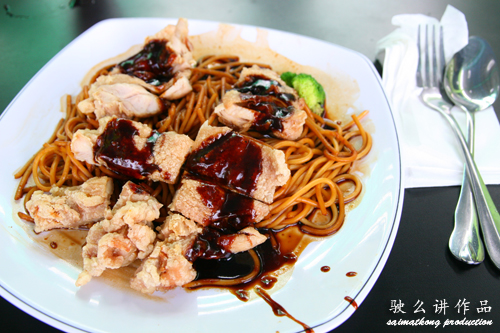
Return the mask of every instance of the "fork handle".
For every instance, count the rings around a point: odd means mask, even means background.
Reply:
[[[471,264],[480,264],[484,259],[484,247],[481,239],[477,213],[473,194],[468,175],[466,170],[467,166],[465,164],[461,190],[455,211],[454,218],[455,222],[453,231],[450,236],[449,243],[449,247],[452,254],[459,260]],[[468,143],[468,147],[472,156],[474,153],[474,115],[464,108],[463,110],[467,117]]]
[[[465,139],[455,118],[444,112],[439,110],[443,116],[447,119],[453,129],[455,134],[461,145],[465,158],[467,172],[474,195],[477,210],[485,244],[489,255],[496,267],[500,269],[500,216],[486,186],[470,153]]]

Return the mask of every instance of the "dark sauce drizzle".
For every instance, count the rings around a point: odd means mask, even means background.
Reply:
[[[283,101],[288,103],[295,100],[295,95],[287,93],[283,93],[279,91],[280,83],[276,81],[261,75],[248,75],[245,79],[240,85],[235,88],[238,91],[242,93],[246,93],[254,95],[263,96],[271,95],[277,97]]]
[[[257,286],[255,289],[256,293],[268,303],[271,307],[273,311],[276,316],[285,316],[289,318],[299,324],[303,327],[305,332],[310,333],[314,333],[314,330],[304,323],[298,320],[287,312],[282,306],[272,299],[268,293],[261,288]]]
[[[206,139],[201,147],[191,153],[186,162],[185,167],[190,177],[203,179],[205,183],[196,189],[206,206],[211,208],[213,212],[210,223],[195,240],[192,247],[185,253],[186,258],[193,263],[193,267],[198,274],[195,280],[216,279],[235,279],[246,276],[254,270],[254,261],[248,252],[230,253],[224,249],[234,240],[234,233],[254,223],[253,199],[224,189],[207,181],[209,179],[247,195],[251,194],[262,171],[261,160],[261,147],[252,141],[232,132]],[[278,279],[270,274],[286,264],[294,264],[298,257],[293,253],[282,253],[278,242],[272,241],[278,231],[261,228],[260,233],[269,235],[267,241],[253,249],[259,258],[260,266],[258,275],[252,280],[229,288],[238,299],[248,302],[251,288],[271,306],[275,315],[288,317],[302,326],[306,332],[314,332],[310,327],[294,318],[280,305],[271,298],[264,289],[271,289]],[[247,99],[254,98],[255,105],[265,111],[259,119],[267,119],[268,129],[276,129],[280,123],[279,118],[285,115],[282,110],[287,110],[287,102],[273,95],[263,96],[256,95],[264,93],[260,84],[247,89],[241,89],[242,92],[256,93]],[[278,110],[277,104],[283,109]]]
[[[227,219],[216,222],[210,226],[205,228],[195,241],[193,247],[185,254],[187,259],[193,262],[193,267],[198,274],[195,280],[228,279],[236,279],[247,276],[254,271],[255,262],[248,251],[235,254],[224,252],[222,243],[230,240],[225,239],[225,233],[230,233],[241,225],[229,223]],[[253,249],[258,257],[260,265],[258,274],[249,281],[236,285],[223,287],[230,290],[239,300],[247,302],[250,298],[249,293],[252,289],[270,305],[277,316],[285,316],[302,325],[306,332],[314,332],[310,327],[294,318],[280,305],[273,300],[264,290],[272,288],[278,280],[272,273],[286,265],[293,265],[297,260],[297,255],[293,251],[291,246],[288,250],[282,251],[278,235],[281,231],[272,230],[263,228],[258,231],[268,236],[267,240]],[[300,238],[295,239],[290,235],[286,239],[292,243],[298,243]],[[198,190],[205,191],[208,189],[201,185]],[[210,195],[211,201],[212,203],[214,196]]]
[[[261,265],[259,273],[252,281],[234,286],[228,288],[240,299],[245,300],[240,297],[243,290],[249,290],[257,285],[265,289],[271,289],[278,280],[270,274],[286,264],[290,265],[296,263],[297,257],[294,253],[283,253],[278,245],[273,246],[272,238],[274,238],[277,231],[266,229],[260,229],[259,232],[268,236],[267,240],[253,249],[256,253],[259,259]],[[193,266],[198,274],[195,280],[212,279],[234,279],[246,276],[252,272],[254,268],[254,262],[248,252],[242,252],[234,254],[229,253],[218,259],[206,260],[202,255],[193,261]],[[208,253],[213,253],[213,241],[208,248]],[[206,239],[205,231],[211,228],[205,228],[204,232],[199,237]],[[189,260],[190,257],[195,257],[189,250],[186,256]],[[194,249],[198,246],[195,241]]]
[[[255,220],[254,200],[250,198],[222,188],[212,183],[205,182],[196,189],[199,194],[205,206],[211,208],[212,214],[207,226],[203,230],[197,237],[194,242],[192,247],[186,252],[185,256],[189,261],[194,262],[197,260],[207,259],[211,260],[218,259],[222,259],[231,263],[235,262],[232,257],[231,253],[226,250],[234,241],[235,235],[238,231],[254,224]]]
[[[148,139],[143,149],[138,149],[134,142],[134,136],[138,135],[138,131],[130,120],[122,119],[114,119],[109,121],[103,133],[97,139],[94,148],[94,152],[95,160],[104,162],[109,169],[118,174],[138,179],[143,179],[155,171],[159,170],[158,166],[149,162],[158,133],[154,132]]]
[[[263,76],[254,75],[246,77],[243,83],[235,89],[242,93],[241,97],[242,101],[236,105],[256,111],[255,118],[252,128],[262,133],[269,133],[273,131],[277,131],[281,132],[283,129],[283,120],[293,112],[293,108],[290,103],[295,100],[295,96],[291,94],[279,92],[280,85],[277,81],[271,80]]]
[[[247,291],[243,289],[239,289],[234,291],[235,296],[242,301],[246,302],[247,301],[251,298],[250,297]]]
[[[192,174],[204,179],[209,179],[235,190],[240,193],[247,195],[251,195],[255,188],[259,177],[262,172],[262,150],[260,146],[252,140],[231,131],[225,134],[213,136],[206,139],[200,147],[189,155],[186,161],[185,168]]]
[[[235,236],[226,235],[220,230],[209,227],[205,227],[202,232],[202,233],[197,236],[191,248],[189,248],[185,255],[186,259],[192,262],[198,259],[206,259],[210,260],[217,259],[226,259],[230,260],[230,252],[227,251],[225,246],[228,245],[229,240]]]
[[[154,40],[147,43],[140,52],[117,65],[117,68],[123,73],[137,77],[152,85],[158,86],[171,80],[174,75],[172,65],[177,55],[166,47],[166,41],[160,40]]]
[[[357,274],[357,272],[349,272],[345,274],[347,275],[345,276],[350,277],[355,277]]]
[[[328,266],[322,266],[321,269],[322,272],[326,272],[325,273],[330,271],[330,267]]]
[[[240,230],[249,226],[254,226],[255,218],[254,200],[250,198],[234,192],[225,189],[212,183],[205,181],[201,185],[196,188],[205,206],[211,208],[212,214],[209,222],[211,227],[219,229],[224,233],[229,233]]]
[[[347,296],[343,298],[350,303],[355,309],[356,311],[358,308],[358,306],[354,299],[349,296]]]

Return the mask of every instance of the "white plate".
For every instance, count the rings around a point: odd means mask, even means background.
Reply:
[[[276,332],[301,332],[302,327],[286,317],[277,317],[261,298],[248,302],[242,302],[229,293],[213,290],[189,292],[179,289],[166,293],[160,302],[112,286],[97,278],[80,290],[74,284],[80,269],[58,258],[29,237],[21,226],[13,208],[13,196],[17,181],[10,175],[39,149],[40,143],[47,139],[60,117],[60,97],[66,94],[75,95],[80,89],[80,81],[91,67],[103,60],[117,55],[167,25],[176,23],[177,19],[110,19],[97,24],[77,38],[53,58],[21,91],[2,114],[0,124],[0,145],[2,160],[0,172],[4,175],[0,197],[0,294],[18,307],[44,322],[66,331],[126,332],[130,331],[153,332],[175,331],[180,332]],[[267,33],[270,48],[299,63],[314,66],[326,72],[341,71],[359,83],[360,93],[356,104],[360,109],[370,109],[369,119],[373,124],[373,149],[370,156],[370,173],[363,180],[366,191],[360,205],[348,214],[347,220],[339,233],[323,241],[312,243],[300,257],[291,278],[285,286],[271,296],[290,313],[319,333],[336,327],[346,320],[355,310],[343,297],[350,296],[359,304],[365,299],[382,270],[392,247],[399,223],[403,197],[399,145],[391,111],[375,69],[369,60],[359,53],[321,41],[275,30],[262,29]],[[216,30],[219,24],[212,22],[189,20],[190,35]],[[256,38],[256,27],[238,26],[245,38]],[[323,273],[320,268],[326,265],[331,267],[330,273]],[[357,271],[357,277],[346,277],[346,272]]]

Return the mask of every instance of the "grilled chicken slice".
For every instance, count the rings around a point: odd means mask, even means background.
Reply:
[[[106,117],[99,120],[99,128],[95,130],[82,129],[75,132],[71,144],[71,149],[76,159],[92,164],[102,165],[119,174],[137,179],[150,179],[154,181],[162,181],[172,184],[176,182],[182,166],[191,148],[193,142],[188,136],[171,132],[158,133],[142,123],[114,117]]]
[[[134,117],[145,118],[162,112],[164,107],[161,99],[174,100],[182,97],[192,91],[189,80],[191,69],[195,64],[191,51],[192,46],[188,38],[188,27],[187,20],[180,18],[176,26],[169,25],[154,35],[146,38],[142,50],[138,53],[116,65],[109,74],[98,77],[89,90],[89,97],[78,104],[79,110],[85,114],[95,113],[97,119],[107,116],[117,116],[123,118],[130,118]]]
[[[305,105],[303,99],[299,99],[295,90],[284,83],[276,72],[269,69],[262,69],[255,65],[253,67],[244,69],[233,90],[228,91],[224,96],[221,103],[214,110],[222,123],[240,132],[245,132],[249,130],[253,130],[279,138],[287,140],[297,140],[302,133],[307,113],[303,110]]]
[[[218,243],[227,251],[231,253],[235,253],[247,251],[263,243],[267,240],[267,237],[259,233],[255,228],[251,227],[247,227],[234,234],[225,235],[220,238]]]
[[[267,203],[272,203],[274,194],[277,187],[286,184],[290,176],[290,171],[285,161],[284,153],[249,137],[237,133],[227,127],[214,127],[204,123],[200,129],[192,147],[192,151],[186,160],[185,169],[194,176],[204,179],[208,179],[239,193]]]
[[[94,84],[89,91],[89,98],[82,101],[78,104],[78,108],[82,113],[87,114],[94,113],[97,119],[109,116],[116,116],[122,118],[131,118],[135,117],[142,118],[146,118],[160,113],[164,110],[164,105],[160,98],[147,90],[141,85],[129,83],[116,83],[114,84],[104,84],[98,85]]]
[[[172,211],[178,212],[204,226],[212,225],[215,223],[231,224],[234,229],[239,230],[247,226],[251,226],[255,223],[260,221],[268,214],[270,209],[268,205],[228,190],[207,181],[202,182],[194,179],[183,178],[180,187],[175,194],[172,202],[169,207]]]
[[[169,25],[155,34],[146,38],[141,52],[120,63],[111,71],[111,75],[122,73],[136,77],[142,80],[148,85],[147,88],[156,94],[161,94],[160,97],[168,99],[176,99],[184,96],[192,90],[189,80],[192,68],[196,62],[193,58],[191,51],[193,47],[188,37],[188,23],[186,19],[180,18],[175,26]]]

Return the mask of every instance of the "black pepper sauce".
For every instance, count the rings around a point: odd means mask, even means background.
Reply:
[[[231,286],[224,286],[225,290],[229,289],[239,300],[247,302],[250,298],[249,293],[252,289],[271,306],[275,315],[280,316],[286,316],[302,326],[306,332],[314,333],[311,328],[288,313],[282,306],[272,299],[265,289],[271,289],[278,280],[272,273],[285,266],[295,264],[300,253],[307,245],[302,243],[303,235],[297,225],[281,230],[259,229],[260,233],[268,236],[267,240],[253,249],[258,257],[260,263],[259,272],[252,280]],[[247,276],[254,271],[255,262],[247,251],[234,254],[223,251],[225,241],[222,230],[229,233],[235,225],[224,220],[213,223],[221,229],[206,226],[203,231],[196,239],[191,249],[185,254],[186,258],[192,262],[197,274],[196,280],[205,280],[220,279],[224,280],[235,279]],[[201,188],[197,190],[206,194],[215,192]],[[226,216],[230,214],[219,213],[219,216]],[[212,197],[211,202],[219,202]]]
[[[280,231],[265,229],[259,229],[260,233],[268,236],[267,240],[253,249],[256,253],[260,262],[260,269],[258,275],[251,281],[232,286],[225,286],[224,288],[229,290],[241,300],[246,301],[247,299],[248,291],[258,286],[264,289],[271,289],[277,281],[277,277],[272,274],[277,270],[287,265],[292,265],[296,262],[298,255],[305,247],[299,247],[303,236],[298,227],[294,226]],[[228,253],[223,257],[213,260],[199,258],[194,261],[193,266],[198,274],[195,280],[214,279],[234,279],[246,276],[252,272],[254,268],[254,262],[251,256],[247,251],[234,254]]]
[[[116,66],[122,73],[137,77],[152,85],[158,86],[171,80],[175,74],[172,65],[177,56],[175,53],[166,46],[167,41],[161,40],[152,40],[137,54],[120,63]]]
[[[116,118],[108,122],[104,131],[97,139],[94,148],[94,152],[95,160],[104,162],[107,168],[118,174],[138,179],[143,179],[155,171],[159,169],[157,165],[150,163],[154,144],[158,134],[153,131],[152,135],[148,138],[146,143],[142,149],[138,149],[134,142],[134,137],[139,132],[130,120]]]
[[[207,225],[194,241],[193,245],[185,254],[186,258],[194,263],[197,259],[227,259],[232,255],[226,249],[230,247],[238,231],[250,226],[254,225],[255,219],[254,200],[250,198],[222,188],[214,184],[205,182],[196,188],[205,206],[211,208],[212,214],[209,221],[206,221]]]
[[[188,172],[203,179],[208,179],[216,182],[217,184],[228,187],[242,194],[249,195],[255,190],[258,179],[262,171],[262,151],[261,146],[249,138],[231,131],[224,134],[215,135],[206,139],[199,148],[192,152],[188,157],[186,161],[185,167]],[[210,197],[208,196],[202,194],[202,197]]]
[[[235,88],[241,93],[240,97],[242,101],[236,105],[255,111],[255,119],[252,125],[252,129],[262,133],[270,133],[274,131],[283,131],[283,120],[291,114],[294,109],[291,103],[296,97],[292,94],[280,92],[280,85],[277,81],[269,79],[263,76],[255,75],[246,77],[244,82]]]
[[[247,276],[254,271],[255,261],[247,251],[233,254],[224,250],[233,242],[234,233],[248,226],[253,226],[255,216],[253,206],[254,200],[206,181],[207,178],[225,186],[237,189],[241,192],[248,194],[253,190],[261,171],[261,148],[251,141],[233,132],[210,137],[188,157],[185,166],[189,177],[199,177],[205,180],[197,189],[205,205],[212,209],[211,221],[206,221],[208,225],[196,238],[191,248],[185,253],[185,257],[192,262],[197,275],[196,280],[235,279]],[[296,319],[270,297],[263,289],[271,289],[279,279],[272,274],[286,265],[294,265],[301,250],[297,250],[303,235],[297,225],[279,231],[261,228],[259,232],[268,236],[267,240],[253,249],[260,261],[259,273],[253,279],[234,286],[226,286],[239,300],[249,301],[249,290],[253,289],[272,307],[275,314],[279,316],[286,316],[298,323],[308,332],[314,332],[311,328]]]
[[[196,188],[204,204],[212,209],[212,214],[209,222],[211,227],[216,228],[227,234],[231,232],[237,231],[249,226],[254,226],[256,214],[254,207],[254,199],[245,196],[225,189],[209,182],[204,182]]]
[[[288,93],[284,93],[280,91],[281,84],[278,82],[261,75],[250,75],[244,78],[246,79],[234,89],[242,93],[248,93],[252,95],[265,96],[269,95],[274,96],[285,102],[289,103],[295,100],[295,95]]]

